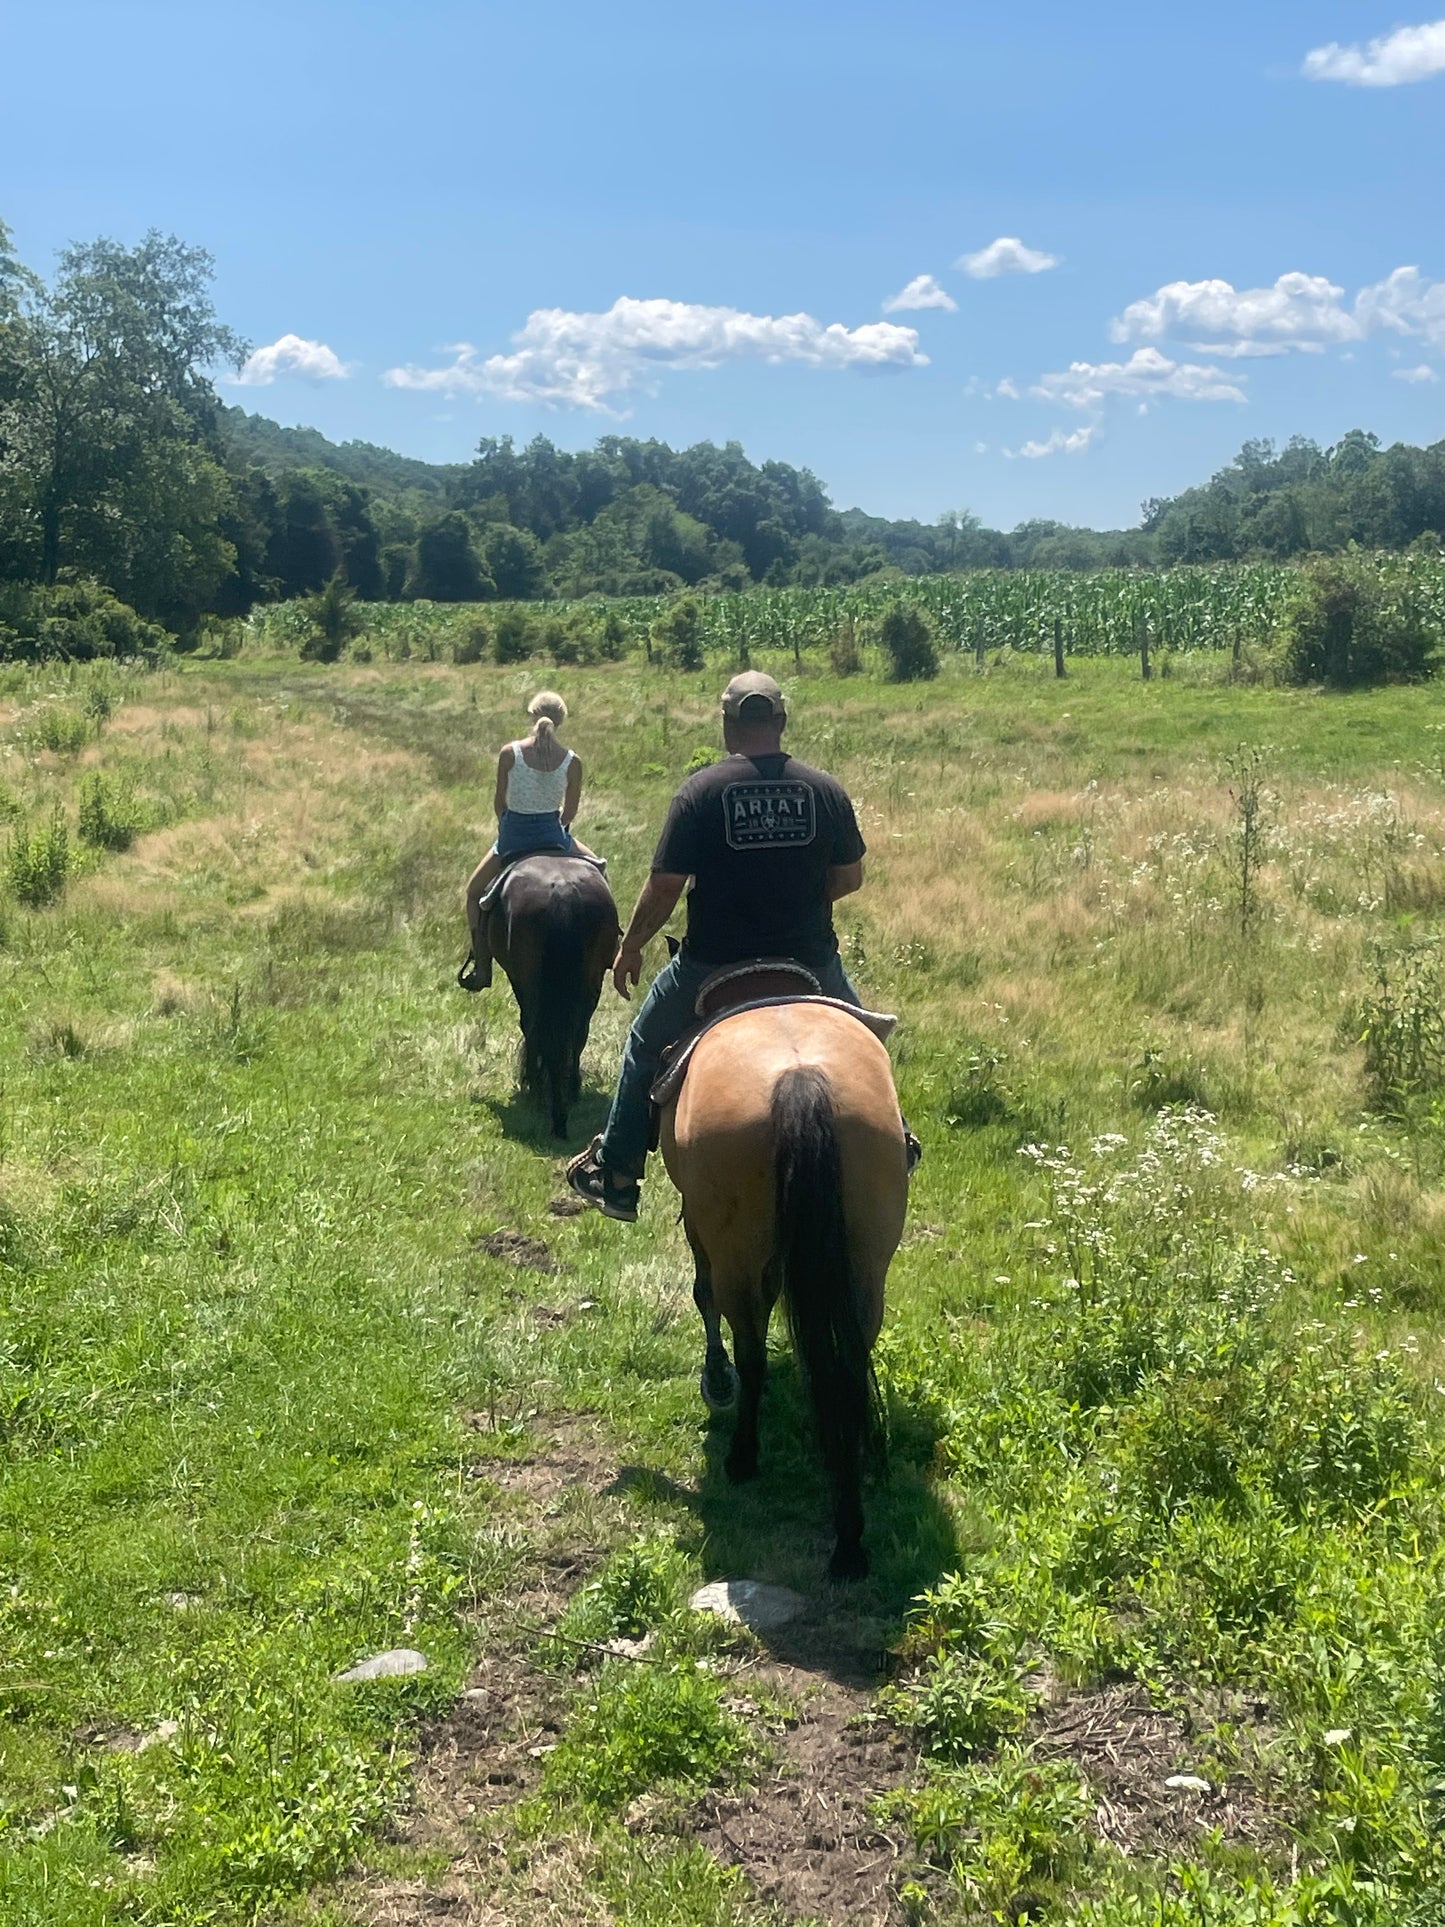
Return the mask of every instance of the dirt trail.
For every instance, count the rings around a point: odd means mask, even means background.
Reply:
[[[571,1884],[544,1853],[529,1870],[531,1892],[518,1894],[517,1877],[486,1819],[537,1789],[546,1752],[560,1729],[570,1685],[531,1667],[534,1627],[553,1625],[592,1562],[560,1546],[548,1550],[547,1521],[565,1495],[583,1488],[599,1498],[620,1489],[618,1464],[593,1420],[571,1416],[552,1421],[537,1450],[522,1460],[487,1463],[487,1470],[538,1533],[543,1550],[541,1578],[508,1604],[509,1633],[491,1641],[455,1708],[425,1738],[412,1806],[394,1831],[396,1844],[448,1857],[445,1870],[426,1878],[372,1878],[363,1883],[356,1912],[373,1927],[514,1927],[556,1910]],[[915,1772],[915,1749],[899,1730],[872,1717],[870,1686],[843,1682],[810,1666],[768,1658],[740,1670],[735,1685],[741,1709],[758,1688],[798,1709],[796,1718],[767,1732],[772,1759],[759,1785],[738,1793],[708,1793],[686,1810],[639,1801],[627,1818],[632,1832],[694,1838],[726,1865],[741,1867],[760,1901],[782,1913],[863,1927],[900,1927],[906,1916],[895,1892],[904,1876],[920,1874],[904,1834],[880,1828],[871,1811],[878,1797],[908,1782]],[[791,1629],[791,1650],[805,1651],[812,1642],[806,1621]],[[569,1891],[565,1897],[597,1908],[601,1903]]]

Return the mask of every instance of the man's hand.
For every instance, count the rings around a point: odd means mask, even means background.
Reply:
[[[687,882],[687,875],[675,875],[654,871],[644,887],[629,924],[622,936],[613,967],[613,983],[618,994],[630,1002],[630,990],[640,981],[643,949],[664,926],[676,905]]]
[[[619,948],[614,962],[612,975],[615,990],[624,1000],[631,1001],[631,989],[639,983],[643,960],[641,946],[630,945],[624,942]]]

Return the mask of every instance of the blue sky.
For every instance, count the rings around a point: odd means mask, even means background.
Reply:
[[[13,4],[0,13],[6,106],[0,125],[0,207],[27,261],[44,272],[67,241],[164,229],[212,250],[221,314],[263,351],[231,397],[260,412],[434,459],[466,459],[481,434],[545,435],[572,448],[613,430],[682,443],[708,438],[815,469],[838,505],[927,518],[962,506],[1005,528],[1030,516],[1129,526],[1142,499],[1200,481],[1250,437],[1335,439],[1352,425],[1416,442],[1445,436],[1445,24],[1424,4],[1116,5],[770,4],[368,3]]]

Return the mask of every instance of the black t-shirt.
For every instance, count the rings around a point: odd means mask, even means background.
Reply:
[[[828,869],[858,862],[866,852],[850,799],[836,779],[782,753],[750,757],[735,754],[696,773],[675,793],[652,863],[654,872],[691,875],[684,953],[691,959],[722,965],[759,956],[785,956],[811,967],[825,966],[837,950],[826,886]]]

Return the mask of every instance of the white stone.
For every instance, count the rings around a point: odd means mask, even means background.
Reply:
[[[716,1581],[702,1587],[691,1596],[689,1604],[692,1611],[712,1613],[729,1621],[744,1624],[756,1631],[766,1631],[783,1625],[798,1617],[806,1608],[806,1599],[790,1589],[749,1580]]]
[[[1167,1778],[1164,1784],[1167,1789],[1193,1792],[1203,1794],[1211,1792],[1211,1785],[1208,1780],[1196,1775],[1186,1773],[1173,1775]]]
[[[428,1667],[428,1661],[422,1653],[414,1649],[400,1648],[377,1653],[336,1676],[338,1682],[355,1682],[383,1678],[401,1677],[424,1672]]]

